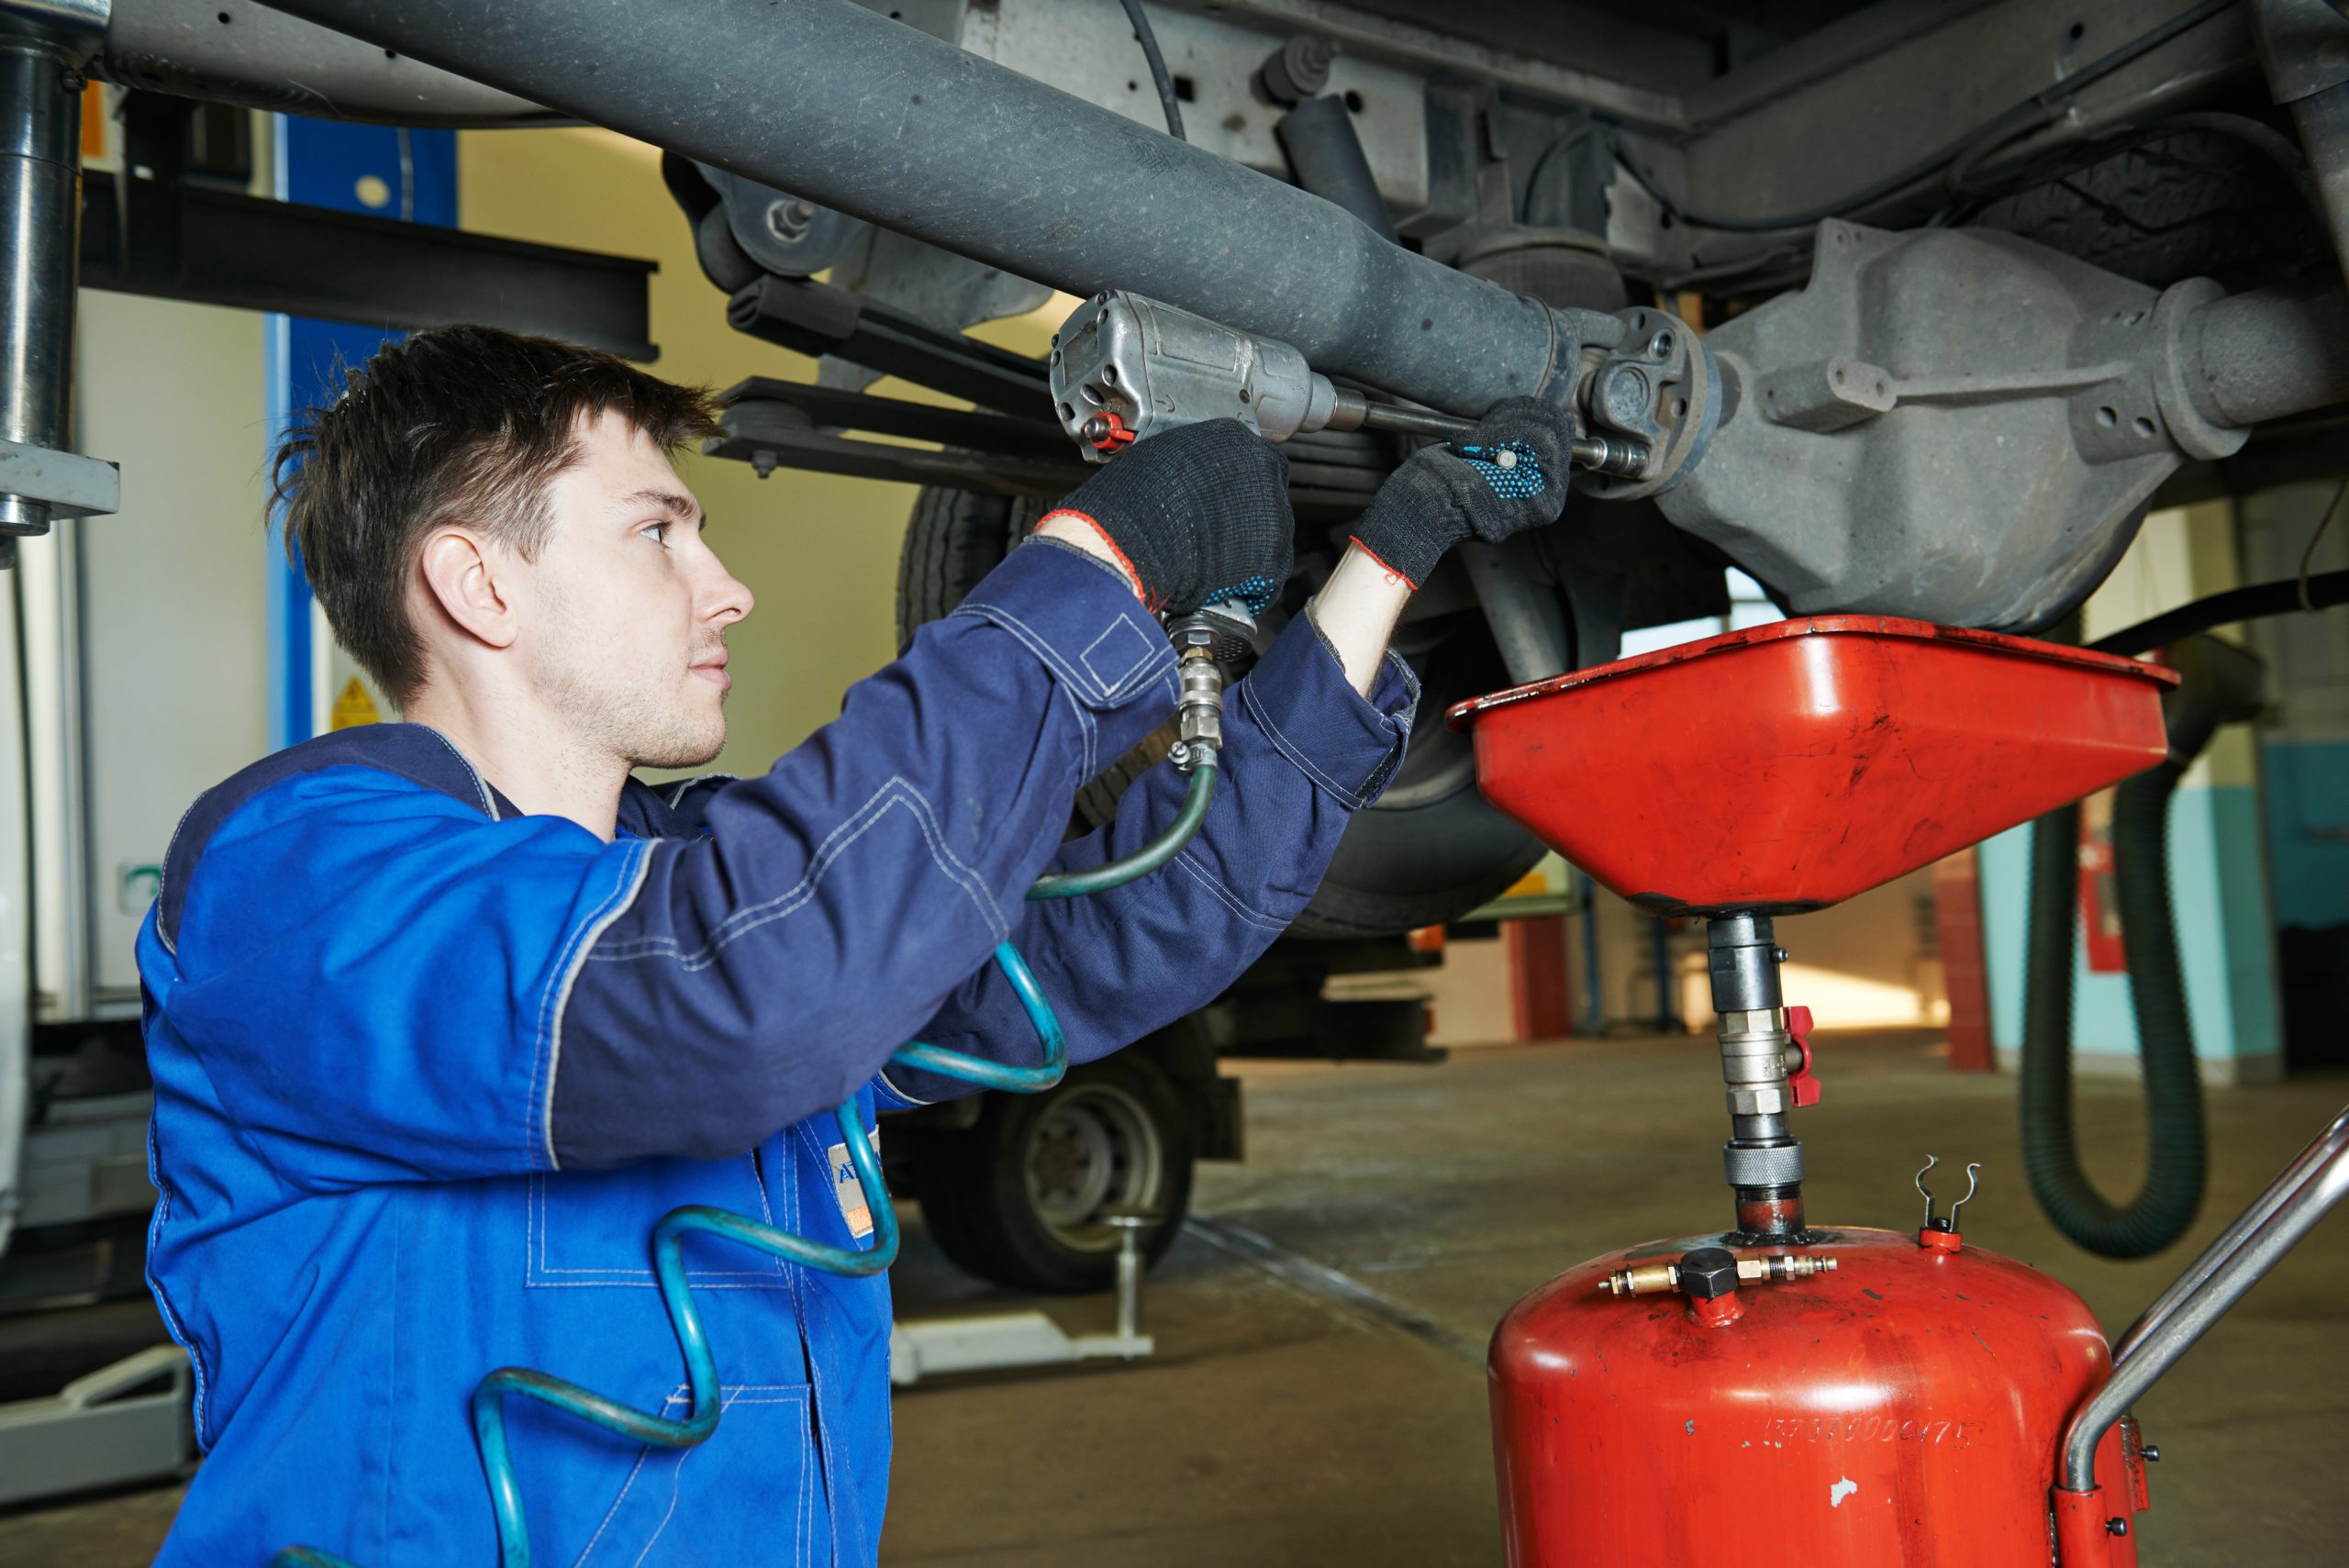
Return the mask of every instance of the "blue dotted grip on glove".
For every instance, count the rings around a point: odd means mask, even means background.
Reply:
[[[1234,600],[1241,602],[1252,615],[1261,615],[1278,592],[1283,584],[1267,575],[1256,574],[1208,593],[1201,597],[1201,605],[1213,606]]]
[[[1452,449],[1475,470],[1497,495],[1505,499],[1531,499],[1545,492],[1549,483],[1533,449],[1525,442],[1509,442],[1496,446],[1457,444]]]

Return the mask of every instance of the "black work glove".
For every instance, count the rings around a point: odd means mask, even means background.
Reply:
[[[1562,512],[1569,484],[1568,448],[1572,434],[1568,411],[1521,396],[1497,404],[1472,433],[1414,453],[1386,480],[1353,533],[1353,539],[1415,589],[1424,584],[1446,549],[1471,538],[1495,543],[1530,528],[1555,521]]]
[[[1171,428],[1125,448],[1047,516],[1074,513],[1094,525],[1125,561],[1139,583],[1145,604],[1152,612],[1183,614],[1235,598],[1259,613],[1278,595],[1291,570],[1295,526],[1288,497],[1286,459],[1278,450],[1234,419],[1219,418]]]

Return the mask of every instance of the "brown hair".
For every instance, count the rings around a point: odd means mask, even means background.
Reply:
[[[430,530],[454,521],[473,526],[529,559],[542,547],[552,520],[545,500],[548,483],[576,459],[576,422],[613,410],[669,452],[718,429],[707,391],[664,382],[609,355],[566,343],[474,326],[424,330],[383,347],[361,370],[343,369],[344,391],[331,406],[308,410],[285,435],[273,462],[273,505],[283,507],[287,555],[301,566],[340,643],[396,704],[412,698],[425,676],[423,645],[406,613],[406,588],[417,549]]]

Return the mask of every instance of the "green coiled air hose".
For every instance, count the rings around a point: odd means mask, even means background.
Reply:
[[[507,1367],[491,1372],[475,1388],[472,1414],[499,1538],[500,1568],[530,1568],[530,1544],[503,1411],[507,1396],[526,1396],[629,1439],[666,1449],[694,1447],[715,1434],[720,1418],[719,1382],[714,1355],[686,1277],[681,1245],[686,1234],[709,1234],[809,1267],[848,1276],[868,1276],[885,1270],[895,1258],[899,1235],[889,1194],[852,1098],[835,1112],[847,1153],[867,1197],[875,1226],[872,1244],[861,1250],[823,1244],[735,1213],[705,1206],[683,1206],[662,1218],[651,1237],[656,1278],[686,1367],[691,1406],[684,1418],[661,1418],[535,1369]],[[892,1053],[892,1062],[1009,1092],[1037,1092],[1058,1084],[1066,1071],[1066,1043],[1055,1016],[1017,950],[1008,941],[996,949],[994,959],[1038,1033],[1043,1060],[1033,1067],[1010,1066],[913,1040]],[[1134,853],[1083,872],[1045,875],[1029,891],[1029,899],[1055,899],[1099,893],[1148,875],[1178,853],[1202,826],[1215,792],[1215,753],[1208,750],[1190,774],[1183,806],[1169,828]],[[295,1545],[274,1554],[273,1568],[355,1568],[346,1560],[314,1547]]]

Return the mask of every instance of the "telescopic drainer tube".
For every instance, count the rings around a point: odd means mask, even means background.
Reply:
[[[2349,1192],[2349,1110],[2343,1111],[2147,1311],[2121,1340],[2111,1378],[2076,1413],[2066,1429],[2061,1458],[2060,1490],[2078,1494],[2095,1492],[2094,1456],[2105,1432]]]

